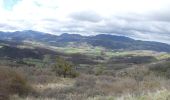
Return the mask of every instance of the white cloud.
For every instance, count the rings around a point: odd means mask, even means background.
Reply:
[[[168,8],[170,5],[170,0],[22,0],[18,2],[14,5],[12,10],[5,10],[3,3],[3,0],[0,0],[0,30],[4,31],[25,30],[34,30],[53,33],[54,34],[60,34],[63,32],[77,33],[87,35],[102,33],[116,34],[130,36],[138,39],[142,39],[147,40],[147,39],[157,41],[168,42],[170,38],[170,14]]]

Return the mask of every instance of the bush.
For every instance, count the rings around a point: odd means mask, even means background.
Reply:
[[[94,68],[94,73],[95,75],[99,75],[103,74],[104,70],[105,69],[101,66],[96,66],[98,67]]]
[[[33,90],[31,86],[28,84],[26,80],[23,76],[23,75],[20,74],[15,71],[12,70],[6,67],[0,67],[0,100],[8,100],[10,95],[17,94],[20,96],[24,96],[29,94]]]
[[[165,77],[169,79],[170,79],[170,62],[168,61],[162,61],[162,62],[150,65],[149,68],[149,70],[155,73],[155,75]]]
[[[60,57],[58,57],[57,60],[57,62],[54,67],[53,70],[56,74],[56,75],[61,76],[65,77],[63,78],[68,77],[74,77],[78,76],[78,74],[73,67],[73,64],[69,62],[68,62],[62,58]]]

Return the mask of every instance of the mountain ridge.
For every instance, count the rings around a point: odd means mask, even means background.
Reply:
[[[106,34],[101,34],[93,36],[83,36],[79,34],[72,34],[64,33],[60,35],[57,35],[49,34],[41,32],[29,30],[25,31],[7,32],[0,32],[0,40],[9,41],[14,41],[23,42],[24,40],[35,41],[45,43],[49,45],[58,46],[65,46],[69,44],[71,42],[77,43],[81,43],[85,42],[93,46],[99,46],[103,47],[107,49],[118,50],[150,50],[162,52],[170,52],[170,45],[165,43],[150,41],[135,40],[131,38],[125,36],[121,36]]]

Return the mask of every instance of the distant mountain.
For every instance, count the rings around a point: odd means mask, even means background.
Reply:
[[[0,32],[0,39],[3,40],[12,40],[17,41],[30,40],[43,41],[47,41],[51,39],[51,38],[55,38],[55,36],[50,34],[40,32],[29,30],[25,30],[27,31],[23,31],[9,32]]]
[[[170,52],[170,45],[164,43],[156,42],[144,41],[131,39],[131,38],[123,36],[119,36],[104,34],[102,34],[94,36],[82,36],[78,34],[71,34],[65,33],[59,36],[40,32],[29,30],[26,31],[7,32],[0,32],[0,40],[11,41],[17,42],[21,42],[25,40],[34,41],[40,42],[55,46],[65,46],[71,42],[78,43],[82,43],[84,42],[89,44],[93,46],[99,46],[104,47],[108,49],[117,50],[150,50],[162,52]]]

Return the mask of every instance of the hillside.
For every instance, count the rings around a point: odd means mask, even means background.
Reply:
[[[149,50],[161,52],[170,52],[170,45],[163,43],[147,41],[135,40],[128,37],[122,36],[109,35],[105,34],[101,34],[94,36],[83,36],[76,34],[71,34],[65,33],[59,36],[35,31],[27,30],[29,31],[25,31],[7,32],[0,32],[0,40],[11,41],[23,42],[24,41],[32,41],[44,43],[49,45],[63,47],[69,45],[69,43],[75,43],[76,45],[82,43],[86,43],[93,46],[98,46],[103,47],[107,49],[118,50]]]
[[[141,100],[141,98],[147,98],[143,100],[153,100],[151,95],[159,95],[154,98],[158,99],[164,97],[167,98],[159,100],[165,100],[169,97],[169,84],[170,80],[169,73],[169,69],[170,54],[168,52],[157,52],[160,51],[167,51],[170,45],[154,42],[138,41],[127,37],[108,35],[103,34],[94,36],[83,36],[75,34],[63,34],[58,36],[37,32],[30,31],[23,33],[9,33],[4,33],[5,36],[1,36],[0,47],[0,69],[5,71],[1,72],[0,80],[4,80],[0,82],[0,93],[2,100],[19,100],[70,100],[70,98],[76,100],[119,100],[120,98],[132,100]],[[143,50],[140,48],[146,48],[150,50]],[[135,50],[133,45],[137,45]],[[140,46],[136,44],[140,42]],[[160,93],[155,92],[160,90]],[[33,32],[32,35],[28,33]]]

